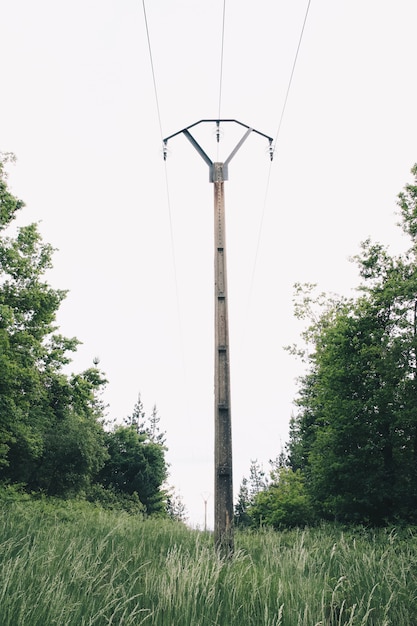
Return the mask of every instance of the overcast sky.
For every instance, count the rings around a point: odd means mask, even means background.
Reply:
[[[208,177],[208,167],[182,134],[171,140],[166,165],[162,159],[161,139],[201,119],[232,118],[276,138],[308,3],[304,0],[146,0],[146,10],[160,119],[158,115],[142,0],[0,0],[0,55],[1,61],[0,150],[14,152],[18,159],[9,176],[13,192],[26,202],[18,223],[39,222],[43,238],[57,248],[49,281],[57,288],[70,290],[57,318],[61,332],[83,341],[71,365],[74,372],[90,367],[96,355],[109,381],[105,395],[109,417],[121,420],[131,413],[140,392],[148,414],[156,403],[169,448],[170,482],[183,497],[192,524],[204,525],[204,499],[208,500],[208,522],[212,525],[214,429],[213,189]],[[293,283],[316,282],[322,290],[350,295],[358,282],[355,266],[348,261],[368,235],[399,252],[406,244],[396,223],[396,196],[411,178],[410,169],[417,160],[416,0],[311,0],[306,23],[272,165],[268,159],[268,141],[252,133],[231,162],[225,190],[226,199],[234,471],[235,493],[254,458],[268,468],[268,460],[277,456],[288,438],[288,425],[302,368],[282,347],[298,340],[302,328],[292,315]],[[194,130],[197,139],[212,159],[223,161],[243,134],[239,126],[225,123],[218,153],[213,125],[204,124]],[[223,66],[221,59],[224,6]]]

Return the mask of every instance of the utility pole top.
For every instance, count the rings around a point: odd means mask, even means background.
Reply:
[[[228,164],[247,138],[249,134],[253,132],[267,139],[269,143],[269,154],[271,162],[274,155],[273,138],[235,119],[204,119],[198,121],[171,135],[163,139],[163,157],[165,161],[167,157],[167,144],[169,140],[183,133],[192,144],[203,159],[209,165],[210,171],[210,182],[214,182],[214,173],[213,162],[191,134],[190,129],[200,124],[207,123],[216,123],[216,137],[218,144],[220,140],[220,123],[235,123],[247,129],[245,134],[225,161],[223,165],[223,171],[224,181],[228,180]]]

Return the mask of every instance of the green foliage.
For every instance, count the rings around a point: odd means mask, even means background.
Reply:
[[[174,488],[169,488],[166,493],[166,509],[167,515],[171,520],[179,522],[187,522],[187,511],[184,503],[181,496],[175,492]]]
[[[399,195],[398,200],[398,204],[400,208],[401,220],[399,224],[405,233],[409,235],[412,240],[414,245],[417,243],[416,239],[417,235],[417,164],[415,164],[411,171],[414,177],[413,184],[406,184],[405,188]]]
[[[414,530],[369,532],[359,526],[346,531],[335,526],[320,526],[314,529],[283,531],[235,532],[236,551],[232,558],[223,561],[214,549],[212,534],[193,531],[184,525],[165,520],[144,519],[140,516],[110,511],[79,501],[64,502],[44,498],[36,501],[9,499],[0,512],[0,597],[2,626],[64,624],[68,626],[119,624],[134,626],[149,624],[156,626],[242,626],[353,626],[414,625],[417,608],[417,537]]]
[[[160,418],[155,404],[153,407],[151,415],[147,418],[144,408],[140,392],[137,401],[134,407],[132,415],[125,420],[125,424],[134,428],[138,434],[143,435],[152,442],[161,445],[159,446],[164,446],[166,438],[165,433],[160,431]]]
[[[146,513],[145,507],[141,502],[136,492],[132,494],[117,491],[111,487],[105,487],[99,483],[93,483],[88,489],[86,493],[86,500],[106,510],[115,511],[122,511],[134,515],[144,517]]]
[[[166,493],[161,487],[167,475],[165,437],[159,430],[160,419],[154,406],[150,419],[146,419],[140,396],[128,426],[105,432],[103,426],[105,408],[100,398],[106,381],[96,364],[82,373],[67,375],[63,368],[70,363],[69,354],[75,351],[79,342],[76,338],[68,339],[56,332],[56,313],[67,292],[52,288],[44,279],[45,272],[52,267],[53,247],[43,242],[36,224],[20,226],[10,238],[4,233],[24,204],[8,190],[4,162],[0,157],[0,481],[4,484],[24,485],[28,491],[66,498],[84,496],[109,507],[144,513],[166,513]]]
[[[248,528],[271,527],[277,529],[288,527],[302,527],[311,524],[315,521],[313,507],[305,483],[305,478],[300,469],[293,470],[287,466],[287,459],[282,451],[278,458],[274,462],[270,461],[271,469],[268,478],[257,461],[252,461],[250,471],[250,479],[243,478],[235,507],[235,524],[237,528]]]
[[[44,435],[44,451],[33,479],[28,481],[29,487],[37,488],[51,495],[75,496],[88,488],[92,479],[99,471],[108,457],[104,444],[104,434],[100,425],[95,422],[84,419],[73,413],[69,413],[65,418],[54,423],[47,429]]]
[[[125,421],[124,425],[115,425],[106,435],[106,446],[108,453],[108,459],[99,473],[96,480],[106,488],[123,497],[136,495],[148,515],[160,515],[180,519],[185,515],[185,511],[181,509],[181,503],[172,491],[167,491],[164,487],[164,483],[168,475],[168,466],[165,459],[165,433],[160,431],[160,418],[155,404],[150,417],[146,415],[140,393],[132,413]]]
[[[8,189],[7,180],[7,174],[5,170],[5,164],[9,161],[15,161],[15,157],[9,153],[10,154],[0,153],[0,230],[9,225],[12,220],[16,217],[16,213],[24,206],[23,202],[12,195]]]
[[[244,476],[239,489],[237,501],[235,505],[234,514],[234,523],[237,528],[243,528],[251,526],[252,519],[249,513],[249,509],[251,502],[249,492],[248,479]]]
[[[359,289],[361,293],[356,299],[314,298],[312,285],[297,286],[296,314],[309,322],[303,337],[306,344],[303,354],[309,372],[300,380],[299,413],[292,421],[289,447],[291,468],[295,471],[302,471],[317,514],[326,518],[378,524],[399,520],[417,522],[417,414],[416,410],[417,372],[417,252],[415,240],[417,217],[417,185],[407,185],[405,192],[399,196],[404,231],[412,237],[412,246],[406,254],[393,258],[384,247],[367,240],[361,245],[361,253],[355,257],[362,281]],[[412,171],[417,177],[417,167]]]
[[[146,434],[140,434],[135,426],[119,426],[106,434],[107,449],[109,457],[98,475],[97,479],[104,487],[113,489],[117,492],[124,493],[131,495],[136,493],[149,514],[161,513],[165,512],[165,493],[161,487],[167,476],[167,468],[164,453],[164,447],[147,439]]]
[[[261,526],[270,526],[276,529],[295,527],[304,527],[314,522],[313,508],[305,486],[305,478],[299,469],[295,471],[289,468],[282,467],[272,473],[272,483],[265,489],[259,492],[249,510],[252,523]]]
[[[103,440],[104,434],[99,422],[104,414],[99,398],[100,392],[106,381],[95,367],[80,374],[69,376],[63,373],[63,367],[71,361],[68,354],[75,351],[79,342],[76,338],[68,339],[56,333],[56,313],[67,292],[50,287],[44,279],[45,272],[52,267],[53,247],[43,242],[36,223],[17,227],[14,236],[7,236],[2,232],[0,238],[0,481],[25,484],[29,490],[39,490],[46,493],[69,496],[79,493],[88,486],[92,478],[102,466],[107,455]],[[1,231],[5,231],[23,205],[8,189],[4,166],[4,162],[0,162],[0,219]]]
[[[254,504],[256,498],[260,492],[267,488],[268,480],[261,464],[256,460],[251,460],[249,479],[245,477],[242,479],[234,512],[234,520],[237,527],[243,528],[252,526],[255,523],[250,511]]]

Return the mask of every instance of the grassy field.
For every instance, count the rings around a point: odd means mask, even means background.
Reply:
[[[210,534],[191,530],[175,522],[143,521],[128,514],[107,512],[82,503],[16,502],[1,501],[0,519],[0,626],[85,626],[89,625],[222,626],[417,626],[417,530],[381,530],[374,532],[358,529],[346,531],[329,526],[314,529],[280,532],[236,533],[236,553],[229,561],[222,561],[214,551]]]

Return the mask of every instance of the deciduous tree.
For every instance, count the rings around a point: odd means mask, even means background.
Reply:
[[[13,235],[6,236],[7,230],[23,205],[9,190],[5,170],[5,161],[0,159],[0,480],[27,484],[30,489],[41,489],[51,493],[76,492],[88,482],[104,461],[106,453],[103,443],[103,434],[98,422],[102,415],[98,392],[106,381],[95,367],[79,375],[67,376],[62,368],[70,362],[69,354],[75,351],[79,342],[76,338],[68,339],[57,333],[56,314],[67,292],[52,288],[45,280],[45,272],[52,267],[53,247],[43,242],[36,223],[18,227]]]
[[[311,286],[298,287],[296,313],[309,321],[304,335],[307,345],[303,355],[308,366],[307,374],[300,380],[299,413],[292,423],[289,451],[292,469],[302,470],[310,493],[320,515],[349,521],[368,522],[376,524],[402,519],[415,522],[417,518],[417,358],[417,167],[413,169],[414,184],[407,185],[399,200],[402,228],[411,239],[411,246],[405,254],[393,257],[384,246],[366,240],[355,258],[361,278],[358,297],[350,299],[313,298]]]

